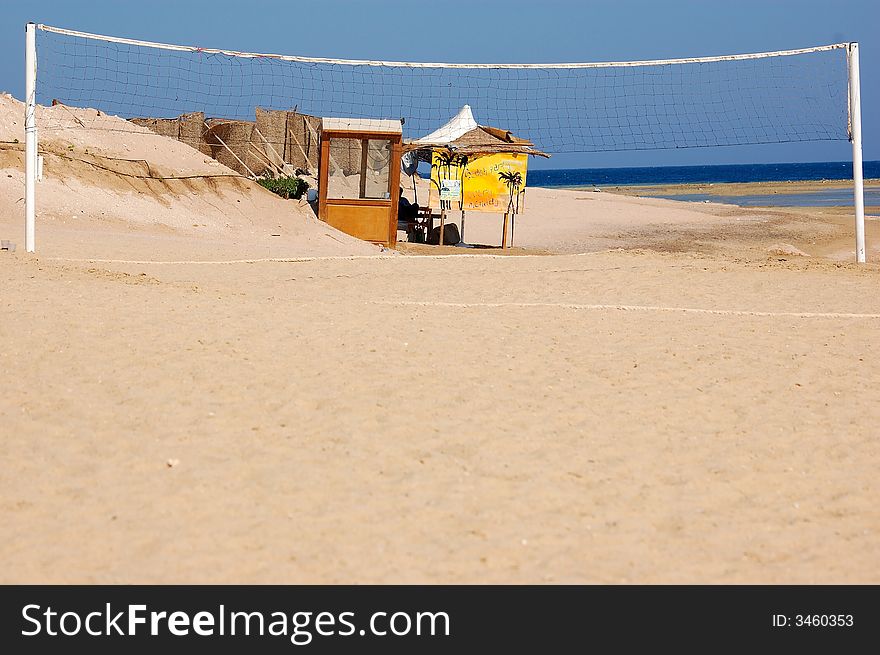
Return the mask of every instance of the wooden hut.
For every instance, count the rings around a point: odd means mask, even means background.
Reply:
[[[464,105],[457,115],[444,125],[428,135],[404,145],[404,151],[418,151],[420,159],[432,162],[431,191],[429,201],[430,207],[440,209],[441,236],[448,209],[461,210],[460,232],[464,240],[464,219],[466,210],[503,214],[502,247],[507,247],[509,219],[521,211],[525,192],[528,156],[550,157],[547,153],[538,150],[531,141],[515,136],[511,131],[494,127],[479,125],[474,118],[470,106]]]
[[[320,219],[342,231],[364,240],[391,246],[396,244],[402,129],[398,120],[323,118],[321,127],[318,187],[319,193],[318,215]]]

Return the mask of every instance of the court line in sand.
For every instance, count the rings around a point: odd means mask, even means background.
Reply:
[[[65,262],[99,264],[164,265],[213,265],[236,264],[272,263],[289,263],[361,260],[402,261],[432,260],[458,258],[492,259],[515,260],[525,258],[549,258],[558,255],[532,254],[524,254],[510,255],[469,253],[434,255],[405,255],[397,253],[391,254],[331,256],[294,257],[284,258],[264,258],[221,260],[134,260],[110,259],[78,258],[48,257],[42,260],[49,262]],[[580,257],[615,252],[615,250],[603,250],[590,252],[559,255],[565,257]]]
[[[552,307],[577,310],[663,312],[672,312],[730,316],[781,317],[806,318],[880,319],[880,314],[824,312],[776,312],[749,310],[734,310],[638,305],[608,304],[549,303],[535,302],[497,302],[477,303],[420,301],[371,301],[371,304],[386,305],[461,308],[535,308]]]
[[[294,263],[318,261],[335,261],[365,259],[389,260],[398,258],[392,256],[382,255],[353,255],[347,256],[301,257],[291,258],[265,258],[218,260],[133,260],[111,259],[73,258],[46,258],[42,261],[96,264],[154,265],[214,265],[237,264],[274,263]]]

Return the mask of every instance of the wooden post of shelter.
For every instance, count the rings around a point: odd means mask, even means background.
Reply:
[[[509,221],[509,212],[505,212],[503,219],[502,245],[502,250],[507,248],[508,235]]]
[[[444,245],[444,235],[446,214],[446,210],[445,205],[441,202],[440,224],[439,233],[439,238],[438,245]]]

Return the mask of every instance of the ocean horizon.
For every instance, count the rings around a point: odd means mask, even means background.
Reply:
[[[607,168],[547,169],[529,170],[527,177],[527,186],[542,187],[617,186],[663,185],[676,184],[705,184],[790,181],[852,180],[852,162],[775,163],[767,164],[738,164],[691,166],[631,167]],[[880,161],[864,161],[863,168],[865,179],[880,178]]]

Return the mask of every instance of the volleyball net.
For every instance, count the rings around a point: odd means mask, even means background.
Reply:
[[[254,122],[261,111],[288,112],[283,128],[270,130],[289,138],[291,115],[302,121],[294,127],[308,136],[322,116],[401,120],[404,139],[417,139],[437,129],[468,104],[479,124],[502,128],[530,141],[547,153],[560,153],[668,149],[820,141],[860,140],[860,126],[856,126],[858,87],[853,88],[853,59],[857,60],[857,44],[835,44],[795,50],[667,60],[593,63],[479,64],[347,60],[245,52],[151,42],[92,34],[42,25],[29,26],[35,34],[35,103],[91,108],[126,119],[106,129],[126,130],[136,123],[156,128],[163,122],[196,115],[196,123],[188,138],[198,141],[209,121]],[[225,146],[254,137],[248,130],[226,130]],[[39,127],[46,131],[71,129],[70,123],[46,118]],[[282,160],[284,145],[261,133]]]

